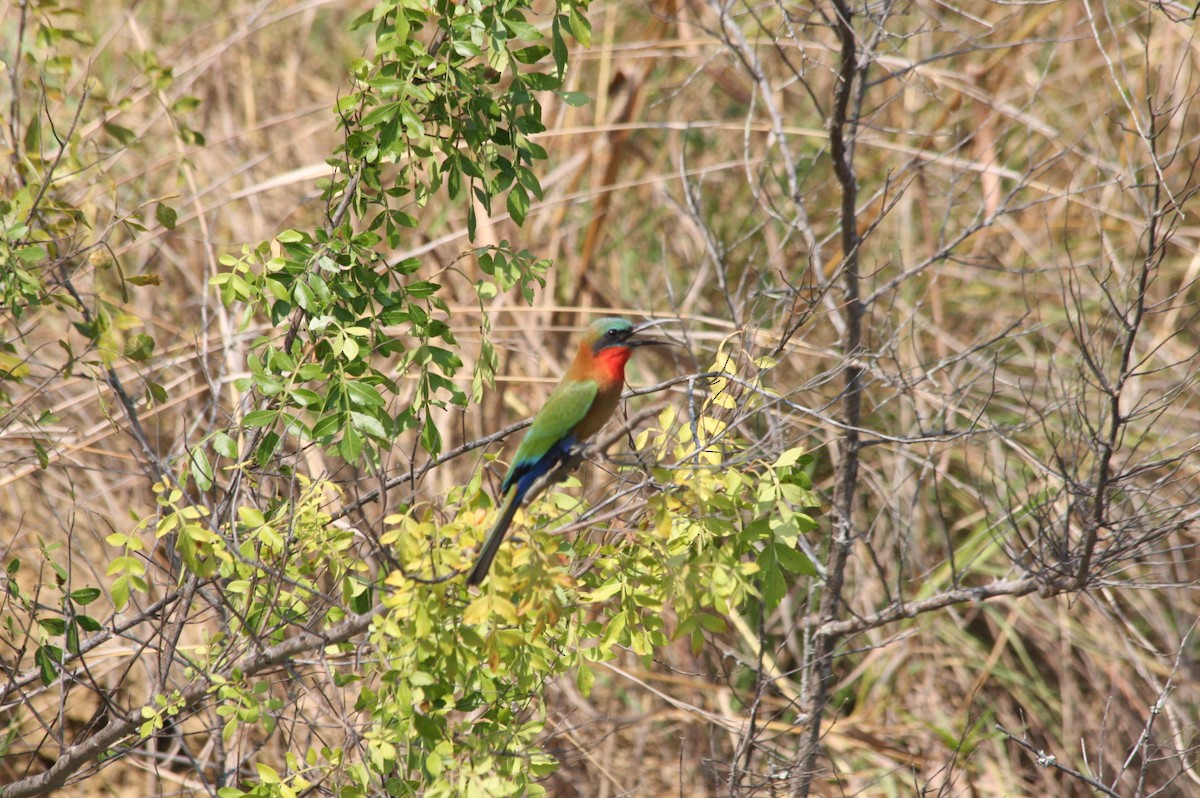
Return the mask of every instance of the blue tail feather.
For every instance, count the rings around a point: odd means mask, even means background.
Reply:
[[[525,462],[514,462],[501,486],[500,494],[504,494],[515,484],[520,495],[518,501],[522,500],[529,489],[538,479],[548,473],[568,456],[576,443],[573,436],[566,436],[551,447],[537,459]]]
[[[530,462],[514,462],[501,485],[499,496],[503,497],[498,516],[482,547],[475,563],[467,578],[468,585],[478,585],[485,579],[491,564],[518,508],[522,505],[527,494],[535,482],[550,471],[567,457],[575,445],[575,439],[570,435],[555,444],[540,457]]]

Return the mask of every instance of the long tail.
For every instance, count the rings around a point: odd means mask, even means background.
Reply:
[[[485,541],[476,561],[467,579],[468,585],[478,585],[486,578],[492,562],[502,542],[515,514],[520,504],[519,495],[523,494],[518,485],[513,485],[509,490],[501,506],[499,514]]]

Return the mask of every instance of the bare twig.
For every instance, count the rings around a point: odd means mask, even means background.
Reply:
[[[194,708],[207,698],[212,687],[219,681],[229,680],[236,672],[245,678],[286,663],[301,654],[351,639],[367,630],[376,614],[386,610],[382,605],[378,605],[369,612],[359,615],[350,615],[323,632],[302,631],[283,642],[256,653],[246,654],[216,673],[199,675],[175,696],[168,696],[168,701],[175,701],[180,710]],[[163,708],[153,700],[128,713],[124,719],[112,718],[106,726],[81,742],[65,747],[46,771],[33,776],[22,778],[0,787],[0,798],[28,798],[46,794],[67,784],[71,777],[107,751],[119,747],[146,722],[141,709],[157,715]]]
[[[821,591],[818,612],[823,624],[831,624],[840,615],[846,567],[852,542],[856,534],[853,512],[858,490],[858,461],[861,444],[857,429],[861,420],[864,370],[854,362],[860,356],[865,308],[861,300],[858,269],[859,243],[857,215],[857,180],[851,160],[847,136],[856,123],[848,114],[856,80],[860,80],[856,34],[852,25],[853,13],[845,0],[833,0],[836,28],[840,42],[840,67],[829,124],[833,168],[841,188],[841,212],[843,307],[845,323],[842,351],[847,361],[842,402],[842,420],[847,427],[839,435],[833,503],[833,525],[824,585]],[[807,798],[817,775],[816,764],[820,747],[822,717],[826,709],[833,683],[832,655],[837,639],[831,634],[817,634],[807,665],[810,671],[806,711],[810,724],[804,745],[798,757],[798,772],[795,794],[801,798]]]

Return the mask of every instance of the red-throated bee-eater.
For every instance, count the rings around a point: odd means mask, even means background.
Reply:
[[[467,579],[468,584],[477,585],[483,581],[511,522],[533,484],[570,455],[572,449],[586,441],[603,427],[616,409],[625,380],[624,368],[636,347],[670,343],[659,339],[633,337],[641,330],[659,323],[655,321],[635,328],[628,320],[609,317],[594,321],[584,334],[572,365],[551,394],[523,438],[499,491],[501,504],[498,516]]]

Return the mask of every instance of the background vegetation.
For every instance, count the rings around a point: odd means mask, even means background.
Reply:
[[[0,614],[0,795],[632,795],[1182,795],[1198,791],[1200,402],[1197,398],[1200,232],[1194,218],[1200,74],[1194,9],[1170,2],[909,3],[573,2],[63,2],[0,2],[0,181],[0,522],[5,588]],[[575,477],[530,507],[481,592],[468,592],[459,577],[487,525],[512,423],[531,414],[570,361],[573,333],[598,314],[676,319],[677,352],[639,352],[629,374],[638,392]]]

